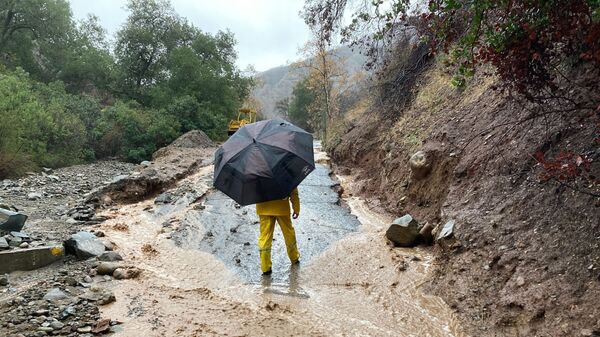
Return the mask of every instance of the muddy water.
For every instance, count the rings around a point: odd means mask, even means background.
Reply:
[[[118,336],[199,336],[212,335],[257,336],[307,335],[322,336],[464,336],[450,309],[439,298],[425,295],[420,288],[431,267],[432,257],[427,250],[390,248],[382,237],[390,218],[371,212],[361,199],[346,199],[350,209],[341,206],[327,167],[320,164],[299,189],[302,207],[300,220],[295,223],[301,255],[301,266],[289,266],[281,233],[277,229],[273,246],[273,277],[264,279],[260,274],[256,243],[258,232],[257,218],[253,207],[238,207],[220,193],[210,188],[212,170],[208,167],[182,181],[172,191],[176,201],[167,205],[154,205],[152,200],[123,207],[107,214],[113,218],[102,227],[127,260],[145,271],[139,279],[114,282],[113,286],[118,300],[103,311],[104,316],[124,321]],[[116,223],[128,224],[128,231],[119,230],[114,227]],[[342,184],[347,184],[348,177],[341,177]]]

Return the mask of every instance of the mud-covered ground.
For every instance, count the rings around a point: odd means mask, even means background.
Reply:
[[[327,165],[320,164],[300,187],[302,203],[301,217],[295,224],[302,258],[300,266],[290,266],[281,235],[276,229],[273,254],[274,274],[266,279],[260,275],[257,245],[257,219],[254,207],[239,207],[212,188],[211,147],[202,146],[204,157],[173,164],[173,158],[166,153],[167,163],[159,159],[138,167],[113,162],[77,167],[77,171],[89,173],[90,179],[80,176],[70,168],[53,172],[69,190],[82,190],[77,194],[64,193],[65,202],[54,200],[57,208],[53,208],[42,198],[56,194],[36,183],[35,188],[44,197],[20,204],[34,188],[28,187],[18,194],[4,193],[3,201],[33,214],[26,228],[39,233],[40,240],[55,236],[58,241],[81,228],[92,231],[111,244],[124,259],[122,263],[142,270],[138,277],[122,281],[96,274],[97,259],[81,262],[69,256],[62,262],[31,272],[16,272],[8,275],[9,286],[0,286],[0,325],[3,336],[90,336],[107,333],[123,336],[334,336],[465,336],[450,308],[441,300],[424,292],[422,286],[431,271],[432,256],[426,248],[404,249],[390,247],[383,236],[391,219],[389,215],[372,212],[363,201],[340,193],[353,182],[341,176],[342,187],[331,174]],[[99,208],[92,215],[102,223],[73,221],[67,209],[88,199]],[[155,177],[148,170],[161,170],[165,184],[144,184],[139,176]],[[131,191],[148,195],[130,204],[117,203],[113,200],[131,200],[123,194]],[[53,213],[62,221],[41,221],[40,216]],[[68,180],[70,176],[79,177],[84,187],[78,187]],[[14,184],[29,187],[29,177]],[[318,152],[319,162],[326,163],[328,158]],[[50,293],[56,295],[58,290],[58,299],[43,299]],[[130,177],[113,177],[131,172]],[[180,175],[170,180],[169,173]]]

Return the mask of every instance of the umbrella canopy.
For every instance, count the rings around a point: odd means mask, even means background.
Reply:
[[[314,168],[313,138],[311,134],[288,122],[281,120],[276,119],[262,121],[246,125],[233,134],[215,153],[213,185],[241,205],[246,205],[289,197],[292,191]]]

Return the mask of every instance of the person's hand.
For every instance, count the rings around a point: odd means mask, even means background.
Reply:
[[[297,219],[299,215],[298,213],[293,213],[292,217],[293,219]]]

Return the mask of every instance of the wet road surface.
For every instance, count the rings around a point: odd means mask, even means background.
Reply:
[[[301,258],[300,266],[290,266],[280,229],[276,227],[273,245],[273,276],[264,278],[260,273],[257,243],[258,233],[258,218],[253,207],[236,207],[235,203],[212,188],[212,167],[206,167],[180,182],[170,192],[174,201],[157,205],[151,199],[107,213],[111,219],[102,225],[102,229],[115,244],[123,257],[144,271],[139,279],[113,282],[117,301],[103,309],[103,315],[123,321],[123,329],[117,336],[302,336],[464,336],[452,311],[441,299],[425,294],[421,289],[431,268],[433,257],[427,249],[419,248],[411,249],[391,248],[383,236],[392,217],[372,212],[360,198],[346,198],[348,207],[342,206],[327,166],[319,164],[299,188],[301,203],[300,219],[294,221]],[[128,223],[128,231],[116,230],[115,224]],[[348,177],[340,177],[343,187],[352,182]]]
[[[261,274],[257,242],[259,231],[258,217],[254,205],[241,207],[221,192],[213,190],[205,198],[203,212],[185,218],[174,238],[179,245],[186,248],[195,248],[215,255],[237,274],[247,283],[263,283],[263,278]],[[299,185],[299,193],[301,204],[300,218],[293,220],[296,233],[298,246],[301,256],[301,265],[307,265],[316,256],[322,253],[333,243],[358,229],[360,222],[347,208],[340,206],[340,199],[333,187],[338,184],[331,179],[329,170],[323,164],[317,164],[315,170]],[[291,268],[286,252],[283,237],[278,226],[275,231],[272,251],[273,271],[271,278],[272,283],[290,282],[289,275],[298,268]]]

